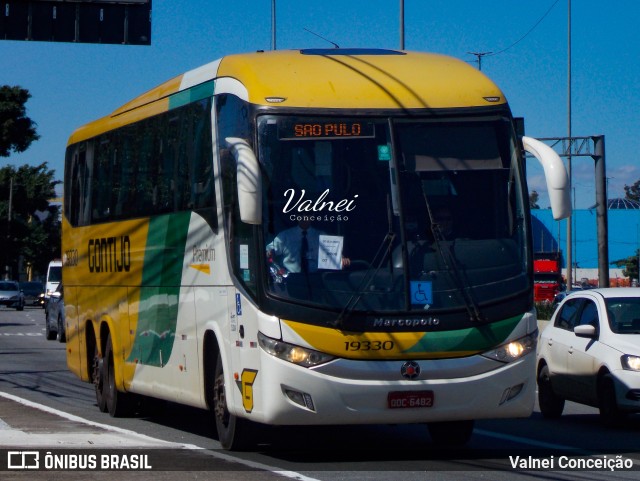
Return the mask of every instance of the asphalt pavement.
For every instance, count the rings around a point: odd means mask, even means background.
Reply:
[[[89,476],[94,479],[113,479],[115,473],[119,480],[182,480],[201,479],[247,481],[258,481],[291,478],[287,473],[278,473],[265,466],[237,463],[235,459],[223,452],[200,449],[196,446],[169,442],[147,436],[125,429],[92,422],[0,391],[0,477],[3,481],[23,479],[36,480],[86,480]]]

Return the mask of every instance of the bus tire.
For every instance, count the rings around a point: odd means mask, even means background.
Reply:
[[[473,433],[474,425],[474,420],[463,420],[461,421],[433,422],[428,424],[429,433],[434,444],[440,447],[461,447],[468,443]]]
[[[104,383],[103,387],[106,395],[106,407],[111,417],[126,417],[132,413],[134,405],[133,395],[124,392],[118,391],[115,381],[115,364],[111,336],[109,333],[106,344],[103,370],[104,374]]]
[[[248,449],[252,446],[253,435],[252,422],[239,418],[229,412],[227,405],[227,395],[225,389],[225,380],[221,354],[218,352],[215,369],[213,388],[213,410],[218,437],[218,439],[224,449],[229,450],[240,451]]]
[[[106,395],[104,388],[104,358],[99,355],[97,344],[93,339],[94,349],[94,354],[92,368],[92,379],[95,389],[97,406],[101,412],[107,412]]]

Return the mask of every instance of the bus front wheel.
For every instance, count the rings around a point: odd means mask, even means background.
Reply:
[[[221,356],[218,352],[215,368],[213,391],[213,410],[218,437],[218,439],[224,449],[240,451],[250,448],[252,444],[253,432],[251,422],[237,417],[229,412],[227,402],[227,394],[225,388],[225,378]]]

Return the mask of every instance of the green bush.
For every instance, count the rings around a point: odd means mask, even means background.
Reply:
[[[550,320],[555,308],[551,303],[545,302],[536,302],[535,305],[537,312],[537,316],[538,320]]]

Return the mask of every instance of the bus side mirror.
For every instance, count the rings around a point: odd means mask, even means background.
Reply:
[[[237,184],[238,200],[241,220],[245,223],[257,225],[262,223],[262,195],[261,188],[262,184],[259,163],[253,151],[246,140],[234,137],[227,137],[226,140],[236,161],[237,167]]]
[[[572,209],[570,195],[569,180],[567,172],[562,161],[556,152],[549,146],[531,137],[523,136],[522,141],[524,149],[535,157],[543,166],[548,190],[553,217],[557,220],[569,217]]]

